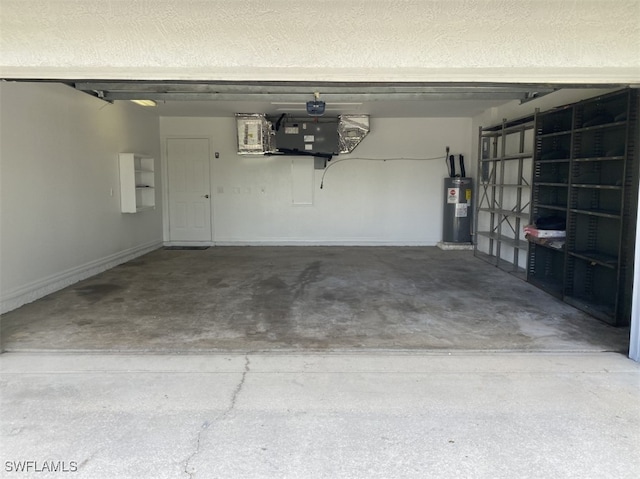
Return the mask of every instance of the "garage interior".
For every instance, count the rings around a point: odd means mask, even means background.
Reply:
[[[481,2],[440,0],[178,1],[1,0],[0,17],[0,444],[3,474],[24,477],[58,475],[54,470],[80,478],[417,478],[610,477],[636,479],[640,464],[640,289],[640,253],[634,211],[637,203],[622,163],[637,167],[638,130],[625,141],[636,149],[620,154],[613,146],[637,119],[613,113],[607,124],[584,125],[585,112],[597,117],[594,100],[618,91],[638,93],[640,78],[640,1],[497,0]],[[368,116],[369,131],[352,152],[326,157],[238,153],[238,145],[262,147],[250,126],[239,136],[237,114],[265,114],[274,126],[285,112],[303,129],[341,116]],[[566,242],[532,245],[522,229],[545,209],[567,216]],[[447,211],[473,214],[474,251],[443,244]],[[450,170],[446,155],[462,158],[473,184],[470,206],[465,192],[444,193]],[[499,146],[506,132],[525,127],[524,143],[504,141],[512,149],[507,163],[483,157],[483,138]],[[606,163],[616,174],[578,182],[579,173],[595,172]],[[323,117],[306,116],[308,101],[325,101]],[[584,295],[607,306],[587,313]],[[623,227],[624,245],[610,241]],[[602,257],[581,253],[599,245]],[[570,149],[571,158],[545,156]],[[147,98],[156,106],[133,104]],[[181,196],[189,182],[192,197]],[[289,122],[280,131],[296,131]]]
[[[512,275],[500,271],[524,256],[503,245],[498,269],[477,259],[488,246],[474,236],[476,255],[468,242],[443,244],[443,178],[449,175],[448,152],[466,158],[470,178],[479,175],[477,127],[500,125],[498,118],[517,118],[625,89],[623,84],[601,86],[533,84],[316,84],[316,93],[310,85],[269,82],[18,82],[3,83],[3,156],[16,164],[2,180],[10,199],[24,196],[19,186],[28,176],[35,199],[24,199],[20,212],[29,204],[38,218],[27,222],[8,207],[3,274],[2,351],[30,351],[161,352],[325,350],[617,351],[628,354],[628,320],[615,329],[524,282],[521,268]],[[312,127],[319,119],[305,110],[308,100],[326,99],[324,118],[365,115],[372,127],[352,152],[327,158],[302,154],[241,155],[235,114],[259,112]],[[150,203],[124,214],[123,167],[116,159],[126,153],[143,154],[152,173]],[[41,279],[40,274],[93,249],[111,253],[106,258]],[[26,251],[23,244],[34,239],[45,224],[49,237],[44,248]],[[531,173],[523,171],[522,202],[529,204]],[[172,164],[184,157],[192,158],[182,178]],[[152,100],[151,108],[134,104],[129,100]],[[529,222],[529,210],[517,224],[519,230]],[[530,153],[534,147],[531,135],[523,148]],[[22,161],[23,151],[30,151],[33,162]],[[477,190],[469,211],[475,209],[480,194]],[[28,304],[22,304],[49,291],[53,293]],[[128,246],[120,252],[110,241]]]

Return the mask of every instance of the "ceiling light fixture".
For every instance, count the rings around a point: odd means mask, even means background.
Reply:
[[[157,105],[156,101],[152,100],[136,99],[132,99],[134,100],[129,100],[132,102],[142,106],[149,107],[153,107],[157,106]]]

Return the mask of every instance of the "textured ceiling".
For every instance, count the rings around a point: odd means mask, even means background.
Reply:
[[[8,79],[31,79],[248,81],[435,82],[466,82],[586,84],[640,84],[640,0],[338,0],[135,0],[0,0],[0,77]],[[342,106],[338,112],[367,113],[378,116],[471,116],[510,100],[503,98],[395,99],[384,101],[352,101],[361,105]],[[278,107],[268,98],[254,100],[161,102],[155,112],[169,116],[216,116],[244,110],[277,113]]]
[[[2,0],[0,11],[0,74],[6,78],[229,79],[424,81],[493,81],[626,82],[640,80],[640,0],[491,0],[483,1],[443,0],[299,0],[243,0],[135,0]]]

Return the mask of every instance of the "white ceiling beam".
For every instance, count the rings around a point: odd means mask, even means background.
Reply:
[[[258,101],[281,102],[309,101],[314,99],[312,92],[302,94],[298,93],[292,94],[270,93],[185,93],[141,92],[122,92],[98,91],[98,96],[108,101],[119,100],[148,99],[158,101]],[[431,93],[394,93],[358,93],[336,94],[322,94],[320,100],[327,102],[369,102],[394,100],[399,101],[436,100],[502,100],[507,101],[516,99],[521,100],[528,99],[528,94],[521,92],[453,92]]]

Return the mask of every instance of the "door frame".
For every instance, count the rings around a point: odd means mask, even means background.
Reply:
[[[210,189],[212,188],[212,182],[214,162],[212,160],[212,149],[213,138],[205,135],[163,135],[161,138],[161,166],[162,176],[161,180],[162,190],[162,213],[163,235],[163,242],[164,246],[178,245],[170,240],[169,207],[169,174],[168,141],[174,139],[191,140],[208,140],[209,177]],[[210,209],[211,219],[210,223],[211,231],[211,241],[199,241],[189,242],[190,245],[197,246],[214,246],[215,243],[214,238],[215,231],[214,222],[214,199],[213,191],[210,192]]]

